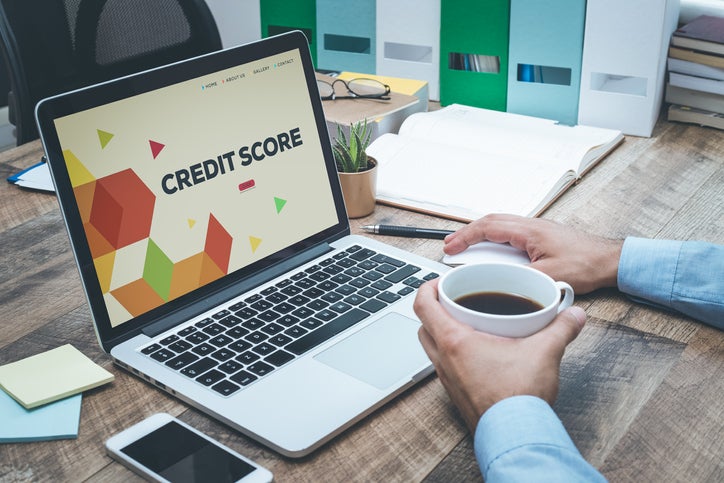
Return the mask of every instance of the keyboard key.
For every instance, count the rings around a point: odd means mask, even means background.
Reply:
[[[247,368],[250,371],[258,376],[263,376],[274,370],[274,367],[262,361],[258,361],[253,364]]]
[[[392,287],[393,284],[387,281],[383,280],[379,280],[375,282],[370,286],[373,287],[379,290],[386,290],[391,287]]]
[[[321,298],[326,301],[332,303],[341,300],[343,297],[343,295],[336,292],[329,292],[324,295]]]
[[[272,307],[272,303],[266,300],[259,300],[251,305],[251,308],[260,312],[264,311]]]
[[[339,293],[343,295],[349,295],[353,293],[357,290],[356,288],[349,285],[342,285],[335,289],[335,292]]]
[[[272,286],[270,286],[260,292],[260,294],[267,297],[278,290],[276,287]]]
[[[230,315],[219,321],[221,324],[228,328],[234,327],[242,322],[242,319],[234,315]]]
[[[227,396],[232,394],[240,389],[240,387],[227,380],[223,380],[213,386],[212,385],[212,389],[222,395]]]
[[[257,315],[259,313],[258,312],[248,307],[244,307],[235,312],[237,313],[235,314],[243,319],[249,319]]]
[[[235,340],[240,338],[249,333],[249,332],[250,331],[245,328],[241,327],[234,327],[230,329],[224,333],[229,337]]]
[[[306,307],[300,307],[294,311],[293,310],[292,315],[301,319],[305,319],[313,315],[314,311]]]
[[[352,276],[342,273],[338,274],[333,277],[329,279],[329,282],[337,284],[342,284],[347,282],[352,279]],[[319,284],[318,287],[322,287],[322,284]]]
[[[209,344],[210,343],[217,347],[222,347],[227,345],[234,341],[234,340],[227,336],[223,334],[221,334],[209,340]]]
[[[329,308],[334,311],[338,313],[342,313],[347,311],[352,308],[352,306],[346,303],[342,302],[338,302],[336,303],[331,305]]]
[[[250,364],[259,359],[261,357],[260,356],[250,351],[248,351],[241,354],[235,358],[235,360],[244,364]]]
[[[252,347],[252,344],[244,340],[239,340],[232,343],[228,346],[228,348],[238,353],[239,353],[243,352]]]
[[[262,356],[268,355],[269,354],[276,350],[276,347],[266,342],[263,342],[258,345],[252,348],[252,351]]]
[[[358,294],[364,296],[362,297],[370,298],[374,297],[380,293],[380,292],[381,291],[371,287],[366,287],[360,290],[359,289]]]
[[[244,307],[247,305],[245,302],[237,302],[229,307],[229,309],[234,312],[235,312]]]
[[[389,281],[393,283],[397,283],[409,277],[422,269],[418,267],[413,265],[408,264],[385,277],[385,280]]]
[[[243,364],[233,360],[228,360],[219,366],[218,369],[228,374],[232,374],[236,372],[242,368]]]
[[[400,295],[387,291],[385,291],[380,293],[380,294],[376,297],[385,302],[390,303],[394,302],[400,299],[401,297]]]
[[[279,304],[274,306],[273,309],[276,312],[280,314],[285,314],[293,310],[294,310],[295,306],[287,302],[283,302]]]
[[[161,349],[151,354],[150,357],[160,362],[164,362],[174,357],[175,357],[175,353],[169,350],[165,349]]]
[[[355,308],[332,321],[327,323],[287,345],[285,349],[297,355],[300,355],[343,331],[364,319],[370,314],[365,311]]]
[[[256,331],[244,337],[247,341],[252,343],[253,344],[257,344],[265,340],[268,336],[260,331]]]
[[[242,323],[242,326],[250,330],[255,330],[265,325],[265,322],[255,318],[252,318]]]
[[[189,335],[197,330],[195,326],[189,326],[185,328],[178,332],[179,337],[185,337]]]
[[[202,328],[207,326],[213,323],[214,321],[214,319],[210,318],[206,318],[202,320],[195,323],[194,325],[198,328]]]
[[[361,261],[365,259],[375,255],[377,253],[371,249],[363,248],[351,254],[350,257],[351,258],[357,261]]]
[[[292,360],[295,357],[291,354],[282,350],[278,350],[267,357],[263,360],[273,365],[278,367]]]
[[[393,265],[397,267],[401,267],[405,265],[405,262],[388,256],[383,254],[377,254],[371,259],[379,263],[384,263]]]
[[[277,346],[277,347],[281,347],[292,341],[293,340],[289,337],[283,334],[277,334],[269,339],[268,342],[269,342]]]
[[[289,327],[299,322],[300,319],[294,316],[290,315],[284,315],[277,320],[277,322],[285,326],[285,327]]]
[[[196,381],[206,386],[210,386],[216,383],[225,378],[225,375],[221,372],[216,369],[209,371],[202,375],[196,378]]]
[[[364,303],[360,305],[360,309],[361,308],[370,312],[374,313],[380,310],[388,305],[388,304],[376,299],[369,299]]]
[[[221,333],[225,331],[226,330],[222,325],[216,323],[203,328],[202,331],[205,333],[213,336]]]
[[[344,302],[351,305],[358,305],[365,301],[367,299],[357,294],[352,294],[344,299]]]
[[[275,323],[272,323],[262,328],[261,330],[267,334],[272,335],[276,334],[283,331],[284,328],[280,325]]]
[[[294,326],[284,331],[284,333],[294,338],[297,338],[309,332],[305,329],[299,326]]]
[[[398,291],[397,293],[402,296],[406,295],[410,293],[414,292],[414,288],[410,286],[406,286],[399,290]]]
[[[247,304],[251,304],[261,299],[263,297],[259,294],[255,294],[248,297],[244,300]]]
[[[225,361],[237,354],[233,351],[227,348],[222,348],[218,350],[211,354],[211,357],[221,362]]]
[[[370,284],[370,281],[363,278],[357,278],[349,282],[349,285],[359,288],[362,288]]]
[[[281,293],[272,293],[274,294],[267,295],[266,299],[273,304],[278,304],[284,301],[288,298],[287,296]]]
[[[199,359],[200,357],[190,352],[185,352],[165,362],[166,365],[176,370],[179,370],[184,367]]]
[[[329,305],[329,303],[323,300],[313,300],[306,306],[309,308],[316,311],[323,309]]]
[[[146,355],[148,355],[160,349],[162,347],[158,344],[153,343],[155,344],[153,344],[142,349],[141,352]]]
[[[301,288],[295,285],[291,285],[282,289],[281,292],[288,296],[293,296],[303,291]]]
[[[323,322],[315,318],[310,318],[301,322],[300,325],[306,328],[311,330],[324,324],[323,323]]]
[[[210,354],[216,350],[216,348],[207,343],[203,343],[191,349],[191,351],[201,356],[209,355]]]
[[[251,383],[257,379],[257,377],[250,373],[244,370],[242,370],[230,377],[229,379],[243,386],[245,386]]]
[[[186,340],[195,345],[199,344],[209,339],[211,337],[210,336],[202,332],[198,331],[194,332],[186,338]]]
[[[279,318],[280,314],[272,310],[266,310],[258,315],[257,317],[265,322],[271,322]]]
[[[313,287],[303,292],[302,291],[302,295],[311,299],[315,299],[324,295],[326,289],[321,289],[317,287]],[[334,285],[335,288],[336,284],[332,284]],[[327,282],[322,282],[325,283],[329,283]]]
[[[168,346],[169,349],[177,353],[185,352],[185,351],[189,350],[192,346],[193,345],[183,340],[179,340]]]
[[[224,309],[212,315],[212,318],[219,320],[231,315],[231,312],[228,310]]]
[[[375,271],[371,271],[364,274],[361,276],[364,278],[371,281],[376,281],[382,278],[383,274],[379,272]]]
[[[291,298],[287,301],[296,306],[298,306],[297,307],[305,305],[312,300],[302,295],[297,295]]]
[[[431,272],[423,277],[424,280],[428,281],[439,277],[439,274],[435,273],[436,272]]]
[[[180,372],[190,378],[195,378],[199,376],[217,365],[217,361],[214,360],[208,357],[206,357],[197,361],[183,369]]]
[[[179,340],[179,338],[176,334],[172,334],[159,341],[160,343],[161,344],[167,346]]]

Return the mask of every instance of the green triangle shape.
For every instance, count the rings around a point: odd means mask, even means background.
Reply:
[[[104,149],[108,143],[112,139],[114,135],[110,133],[101,130],[97,130],[98,135],[102,150],[103,149]]]
[[[286,202],[288,201],[277,197],[274,197],[275,204],[276,206],[276,210],[278,214],[280,213],[282,209],[285,206]]]

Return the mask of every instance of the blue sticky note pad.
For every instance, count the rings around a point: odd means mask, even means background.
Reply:
[[[32,409],[26,409],[5,392],[0,389],[0,443],[25,442],[76,438],[78,434],[82,395],[78,394],[55,402]]]

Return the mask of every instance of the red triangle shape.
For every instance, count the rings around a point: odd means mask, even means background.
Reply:
[[[164,144],[159,143],[152,140],[149,140],[149,142],[153,158],[154,160],[160,152],[165,146]]]

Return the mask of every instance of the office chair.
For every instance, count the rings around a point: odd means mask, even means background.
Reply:
[[[10,122],[15,125],[17,145],[39,138],[34,116],[35,105],[43,98],[94,83],[133,73],[220,49],[221,41],[216,24],[204,0],[0,0],[0,43],[11,81],[11,92],[8,96]]]
[[[215,21],[204,0],[80,0],[75,30],[76,52],[81,70],[94,82],[110,79],[221,49],[222,45]]]
[[[77,87],[80,83],[73,51],[72,35],[65,6],[62,1],[0,0],[0,48],[9,79],[10,91],[7,95],[9,122],[15,126],[16,141],[18,145],[34,140],[38,137],[34,116],[35,105],[42,98]]]

